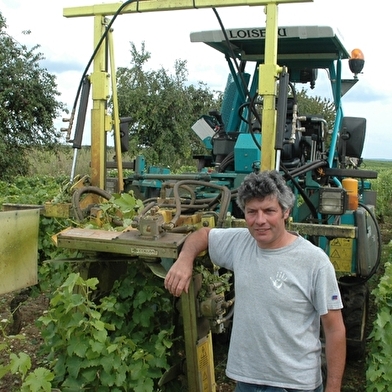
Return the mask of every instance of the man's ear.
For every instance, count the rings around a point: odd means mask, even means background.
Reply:
[[[283,217],[285,221],[286,220],[289,218],[289,217],[291,210],[289,209],[287,209],[284,213]]]

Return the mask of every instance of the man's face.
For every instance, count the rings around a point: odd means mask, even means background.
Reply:
[[[253,199],[246,203],[245,208],[245,219],[250,233],[256,240],[260,248],[269,249],[278,248],[283,246],[284,236],[286,232],[285,225],[285,221],[289,215],[289,211],[283,212],[276,198],[274,197],[267,197],[263,199]]]

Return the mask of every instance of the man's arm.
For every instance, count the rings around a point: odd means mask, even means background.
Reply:
[[[341,311],[339,310],[329,310],[329,312],[321,317],[325,339],[325,344],[327,367],[327,379],[325,392],[340,392],[345,365],[346,357],[346,339],[345,328]]]
[[[193,233],[186,239],[179,256],[166,275],[164,284],[166,289],[172,294],[179,297],[183,291],[188,292],[190,281],[192,277],[193,267],[194,261],[198,254],[208,248],[208,234],[211,229],[209,228],[201,228]]]

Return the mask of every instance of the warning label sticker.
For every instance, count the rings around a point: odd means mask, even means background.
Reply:
[[[330,247],[329,256],[331,261],[334,266],[335,270],[341,272],[351,272],[352,258],[353,252],[352,247],[353,249],[353,239],[349,238],[334,238],[330,243]]]
[[[210,346],[211,342],[208,337],[205,339],[203,339],[198,343],[197,350],[198,365],[201,388],[200,391],[203,392],[208,392],[215,391],[215,383],[213,373],[213,366],[212,350]]]

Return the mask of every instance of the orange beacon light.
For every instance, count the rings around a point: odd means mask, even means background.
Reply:
[[[364,55],[362,51],[357,48],[352,50],[350,59],[349,60],[349,67],[352,73],[354,73],[354,77],[357,78],[357,76],[362,70],[364,66]]]

